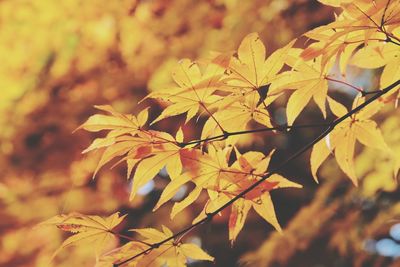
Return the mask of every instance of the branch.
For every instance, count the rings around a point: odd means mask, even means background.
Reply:
[[[194,224],[193,224],[165,239],[157,243],[152,244],[149,248],[133,256],[118,263],[113,264],[114,267],[118,267],[152,251],[154,249],[159,248],[163,244],[173,239],[178,238],[183,235],[200,225],[212,220],[212,218],[239,199],[244,197],[248,193],[250,192],[274,174],[280,171],[289,163],[300,156],[305,152],[312,147],[318,142],[328,135],[336,126],[345,120],[358,112],[393,89],[400,85],[400,80],[397,81],[382,90],[381,90],[368,99],[363,103],[355,108],[351,110],[343,116],[337,119],[330,123],[326,129],[317,137],[311,142],[299,150],[291,156],[285,161],[281,164],[275,168],[271,170],[259,180],[234,197],[219,208],[211,213],[207,213],[207,216],[203,219]],[[217,140],[217,137],[213,138]],[[246,133],[248,131],[243,131]]]
[[[262,132],[275,131],[273,130],[281,131],[293,129],[312,128],[328,126],[330,125],[327,123],[321,123],[319,124],[313,124],[295,125],[297,126],[291,125],[285,125],[273,127],[268,127],[255,129],[251,130],[247,130],[232,132],[225,132],[222,134],[205,138],[203,139],[195,140],[187,142],[182,142],[177,144],[178,146],[183,147],[194,144],[199,144],[204,142],[217,141],[221,141],[226,139],[231,136],[248,134]]]

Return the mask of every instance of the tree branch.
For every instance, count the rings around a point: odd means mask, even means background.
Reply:
[[[311,142],[296,152],[277,167],[271,170],[259,180],[234,197],[219,208],[211,213],[207,213],[207,216],[203,219],[191,225],[167,238],[155,244],[151,244],[149,248],[133,256],[118,263],[113,264],[114,267],[118,267],[127,263],[139,257],[148,253],[154,249],[159,248],[163,244],[173,239],[178,238],[188,232],[200,225],[212,220],[212,218],[239,199],[242,198],[274,174],[280,171],[289,163],[300,156],[329,134],[337,125],[358,112],[393,89],[400,85],[400,80],[397,81],[385,88],[379,91],[360,105],[350,111],[343,116],[326,125],[327,127],[322,133]],[[218,139],[218,135],[212,139],[213,140]],[[243,131],[243,134],[250,132],[248,131]],[[223,135],[219,137],[220,138],[224,137]],[[240,134],[238,131],[236,134]],[[207,141],[206,139],[201,141]]]
[[[318,124],[313,124],[295,125],[285,125],[273,127],[268,127],[249,130],[238,131],[234,132],[226,132],[222,134],[214,136],[209,137],[202,139],[185,142],[178,143],[178,146],[183,147],[194,144],[199,144],[204,142],[217,141],[221,141],[226,139],[231,136],[248,134],[262,132],[266,132],[275,130],[280,131],[288,130],[293,129],[312,128],[328,126],[330,124],[326,123],[322,123]]]

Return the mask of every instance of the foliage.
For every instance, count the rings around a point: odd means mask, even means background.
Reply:
[[[399,63],[400,45],[400,4],[399,0],[358,1],[319,1],[338,10],[333,21],[314,28],[295,39],[286,38],[275,51],[267,47],[256,32],[245,35],[235,51],[229,51],[229,47],[218,47],[221,52],[201,53],[189,54],[174,52],[175,37],[189,25],[199,25],[192,21],[205,16],[205,4],[193,4],[195,17],[182,24],[171,13],[159,15],[167,10],[178,13],[189,5],[179,6],[182,1],[171,1],[173,7],[167,8],[169,1],[155,1],[160,5],[136,2],[130,7],[134,18],[120,17],[123,10],[111,5],[116,21],[106,13],[100,22],[110,28],[108,32],[96,31],[96,25],[88,24],[81,38],[96,37],[98,51],[89,59],[79,59],[74,66],[82,73],[84,90],[96,90],[95,77],[83,78],[88,72],[104,73],[98,57],[106,57],[108,49],[116,49],[113,59],[135,77],[140,85],[145,62],[125,61],[135,49],[144,57],[156,58],[147,70],[153,72],[162,50],[162,42],[172,42],[164,57],[178,55],[202,58],[195,61],[188,58],[160,67],[149,81],[150,92],[137,104],[135,115],[110,105],[94,105],[99,113],[91,116],[76,129],[94,133],[95,138],[83,152],[87,156],[78,160],[66,176],[73,176],[71,193],[78,204],[90,194],[96,202],[99,195],[87,185],[98,183],[97,187],[103,191],[104,214],[129,205],[141,206],[146,199],[140,194],[143,188],[163,177],[157,200],[151,203],[153,212],[163,212],[175,222],[189,211],[195,216],[189,216],[173,231],[158,222],[153,229],[145,222],[135,229],[126,226],[138,218],[131,216],[132,210],[107,216],[89,215],[76,203],[79,211],[56,216],[41,223],[35,231],[47,231],[49,224],[71,234],[51,257],[46,256],[36,264],[56,262],[60,250],[73,245],[89,254],[96,253],[96,266],[186,266],[189,260],[215,261],[200,245],[182,241],[203,225],[221,221],[227,225],[229,243],[236,246],[247,221],[254,220],[251,209],[283,235],[272,234],[259,249],[244,256],[242,260],[248,263],[269,266],[276,262],[287,265],[298,251],[308,248],[331,219],[338,220],[332,229],[340,229],[339,234],[331,234],[329,244],[344,256],[349,249],[355,254],[354,265],[361,266],[369,258],[358,246],[363,238],[354,225],[363,222],[363,213],[351,208],[336,219],[335,212],[345,208],[360,196],[379,200],[380,192],[397,191],[396,181],[400,167],[399,140],[394,133],[399,125],[397,103],[400,97]],[[311,148],[309,162],[311,175],[317,183],[322,182],[315,197],[283,228],[278,220],[279,209],[272,200],[278,189],[293,188],[300,192],[313,185],[292,174],[288,176],[284,172]],[[300,142],[282,159],[279,145],[270,139],[309,129],[314,137]],[[396,220],[399,210],[395,199],[393,205],[382,207],[382,213],[362,229],[367,236],[379,236],[378,226],[388,220]],[[106,175],[105,164],[118,169],[121,162],[126,165],[126,177],[130,183],[129,189],[113,200],[113,182],[120,174]],[[15,204],[24,205],[20,195],[9,190],[13,182],[1,184],[5,203],[17,214]],[[48,76],[60,77],[67,74],[57,57],[41,66]],[[357,71],[373,71],[374,87],[359,86],[352,75]],[[187,49],[200,39],[190,32],[177,37],[188,42],[175,50]],[[344,182],[337,173],[338,166],[356,187],[348,187],[344,193],[338,189]],[[50,193],[44,193],[40,203],[47,203],[57,183],[40,177],[44,184],[49,183]],[[238,5],[235,1],[210,1],[209,5],[224,6],[227,10]],[[111,90],[104,97],[106,102],[125,98]],[[135,32],[143,35],[132,49],[130,41]],[[213,36],[209,28],[200,30],[202,36]],[[142,27],[147,21],[155,27],[155,32]],[[336,162],[325,169],[330,155]],[[290,206],[294,200],[280,198],[277,202],[283,201]],[[286,243],[290,244],[285,252],[277,253]],[[145,40],[159,43],[147,48]],[[40,67],[30,65],[35,76]],[[58,172],[52,171],[40,175],[54,176]],[[210,27],[223,27],[213,20]],[[93,18],[92,6],[85,6]],[[112,28],[109,23],[117,23],[120,28]],[[61,182],[58,186],[61,192],[66,185]],[[113,35],[122,36],[114,43]],[[74,99],[79,102],[79,88]],[[166,78],[166,71],[171,71],[170,78]],[[176,198],[185,189],[184,197]],[[99,150],[101,157],[92,156]],[[334,89],[338,85],[343,94]],[[134,237],[123,232],[134,232]],[[306,119],[313,110],[312,119]],[[84,49],[82,55],[91,54]],[[302,48],[305,39],[308,45]],[[138,240],[136,234],[144,238]]]

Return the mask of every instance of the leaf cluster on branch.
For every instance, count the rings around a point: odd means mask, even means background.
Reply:
[[[107,131],[105,137],[95,139],[84,153],[99,149],[104,150],[94,174],[103,166],[115,159],[127,164],[127,178],[132,180],[130,199],[134,199],[139,189],[155,177],[165,167],[170,180],[163,190],[154,211],[173,198],[180,188],[186,184],[191,184],[193,189],[184,199],[173,204],[171,218],[195,202],[201,194],[208,196],[204,206],[191,225],[175,234],[165,227],[161,231],[149,228],[133,230],[145,238],[140,241],[131,240],[123,246],[100,257],[99,264],[119,266],[185,266],[187,257],[199,260],[214,260],[207,253],[193,244],[182,243],[181,239],[189,232],[200,225],[209,222],[224,210],[229,209],[229,240],[233,243],[244,226],[248,213],[252,208],[278,231],[282,231],[276,215],[270,192],[282,188],[303,188],[300,184],[293,182],[279,174],[291,162],[308,150],[312,149],[310,161],[312,175],[318,183],[317,172],[322,163],[332,154],[341,170],[357,185],[358,179],[353,164],[356,141],[366,146],[378,149],[399,162],[399,158],[386,143],[378,126],[372,117],[386,105],[397,102],[400,96],[400,2],[396,0],[362,0],[352,1],[320,1],[343,9],[332,23],[314,29],[304,34],[312,42],[304,49],[296,48],[296,39],[267,56],[267,50],[257,33],[248,34],[235,52],[214,53],[206,60],[193,61],[189,59],[180,60],[172,70],[172,75],[175,85],[150,94],[143,100],[154,99],[168,104],[159,116],[149,123],[149,108],[143,109],[137,116],[119,113],[110,106],[95,106],[104,113],[92,116],[78,128],[92,132]],[[324,129],[317,137],[276,167],[268,167],[275,149],[267,155],[258,151],[240,151],[241,136],[270,131],[278,135],[290,130],[303,128]],[[47,222],[75,234],[63,243],[63,247],[90,237],[99,247],[111,234],[124,239],[112,229],[124,219],[115,214],[107,218],[73,214],[55,217]],[[153,125],[165,119],[182,114],[186,115],[185,123],[200,117],[206,117],[199,139],[189,140],[182,125],[175,134],[152,129]],[[383,68],[378,87],[375,91],[368,91],[347,81],[345,74],[349,64],[366,69]],[[303,125],[294,123],[312,99],[326,121],[322,124]],[[330,95],[329,87],[332,83],[341,85],[355,95],[352,106],[348,108]],[[274,115],[277,106],[282,107],[279,99],[288,97],[286,108],[287,123],[279,123]],[[395,177],[399,170],[399,164],[393,164],[393,172]],[[335,65],[339,68],[340,75],[334,72]]]

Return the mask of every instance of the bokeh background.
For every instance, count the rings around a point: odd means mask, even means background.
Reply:
[[[243,37],[252,32],[258,32],[270,53],[308,30],[334,20],[334,9],[312,0],[254,0],[250,1],[230,0],[123,0],[119,1],[99,0],[92,1],[74,0],[53,1],[1,0],[0,8],[0,266],[17,267],[68,266],[94,266],[94,256],[90,248],[72,247],[63,251],[49,264],[50,256],[67,236],[56,228],[32,229],[36,224],[57,214],[74,212],[107,216],[118,210],[129,216],[118,229],[124,234],[128,228],[159,227],[162,222],[175,231],[188,225],[201,209],[203,203],[196,204],[171,221],[169,215],[171,205],[167,205],[153,214],[152,209],[168,180],[162,171],[156,178],[154,183],[147,184],[133,202],[129,202],[129,183],[126,179],[125,167],[105,168],[92,180],[92,176],[100,154],[81,155],[82,151],[96,135],[81,131],[71,133],[95,111],[93,104],[110,104],[119,112],[136,113],[150,104],[152,119],[158,115],[162,107],[156,102],[137,103],[150,91],[165,89],[170,82],[170,67],[182,58],[199,59],[208,56],[210,51],[228,51],[236,49]],[[210,224],[193,231],[185,239],[198,243],[216,259],[216,263],[194,262],[190,266],[238,266],[246,261],[251,266],[345,267],[350,266],[400,266],[400,210],[398,185],[389,168],[381,162],[390,160],[371,150],[358,148],[357,172],[362,180],[359,188],[355,188],[332,160],[323,165],[319,186],[312,181],[309,166],[309,152],[293,163],[282,173],[287,177],[304,185],[302,190],[278,190],[272,194],[279,221],[284,228],[284,235],[280,235],[256,215],[251,214],[235,245],[231,247],[228,240],[227,214],[218,217]],[[319,134],[313,130],[301,130],[282,135],[266,134],[254,136],[242,145],[242,149],[257,149],[266,152],[273,147],[278,147],[279,151],[271,164],[276,164]],[[392,148],[400,154],[400,130],[399,111],[386,110],[377,119],[387,134],[385,138]],[[348,76],[355,84],[373,88],[377,85],[377,72],[363,72],[351,67]],[[303,123],[323,121],[320,115],[311,105],[298,120]],[[156,125],[165,131],[174,132],[184,118],[176,117]],[[354,95],[340,87],[332,87],[333,93],[349,104]],[[192,122],[185,126],[185,132],[194,137],[201,127]],[[187,194],[184,187],[173,199],[177,202]],[[285,111],[277,109],[274,114],[279,119]]]

